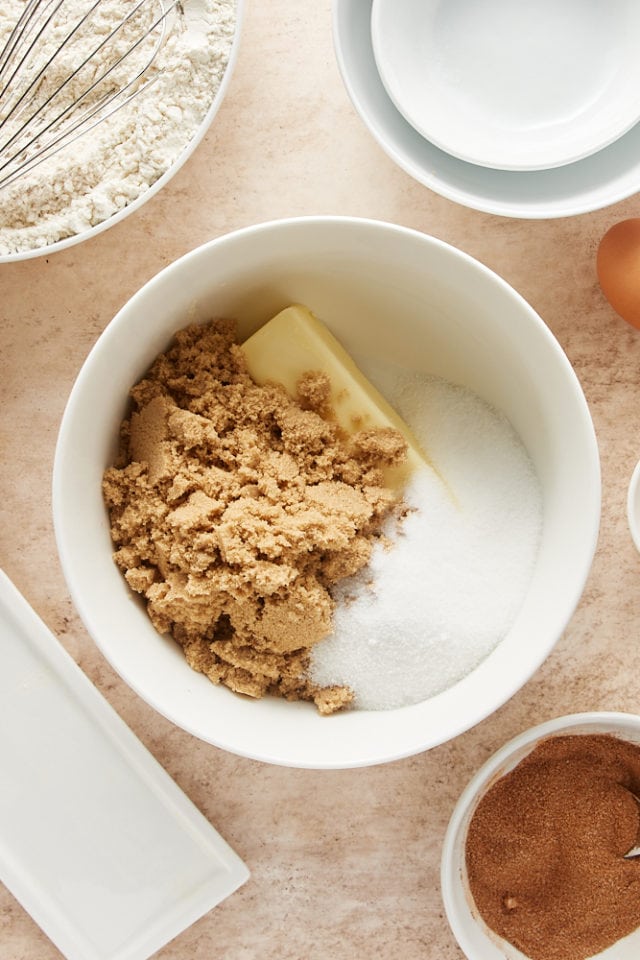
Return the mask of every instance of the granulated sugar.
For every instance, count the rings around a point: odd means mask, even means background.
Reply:
[[[316,684],[345,684],[355,691],[355,706],[364,709],[387,709],[421,701],[440,692],[466,675],[495,648],[513,623],[527,591],[538,548],[542,518],[541,493],[533,465],[510,423],[473,393],[438,379],[401,374],[383,387],[388,398],[411,425],[445,482],[427,469],[414,477],[405,499],[415,508],[390,532],[395,542],[392,548],[377,546],[365,578],[344,581],[336,592],[335,633],[314,648],[310,674]]]
[[[110,218],[146,192],[176,161],[197,132],[218,91],[229,62],[236,26],[236,0],[184,0],[152,68],[154,82],[130,103],[72,144],[11,184],[0,189],[0,255],[7,255],[47,246],[84,231]],[[20,0],[0,0],[0,49],[24,6]],[[98,10],[100,21],[92,26],[102,35],[103,22],[119,22],[123,0],[108,0]],[[69,73],[65,52],[46,76],[51,83]],[[63,8],[72,21],[78,18],[75,2],[67,0]],[[107,62],[107,46],[96,58]],[[160,7],[151,8],[155,17]]]

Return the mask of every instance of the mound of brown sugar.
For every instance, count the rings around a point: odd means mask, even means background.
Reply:
[[[383,486],[381,469],[406,457],[406,442],[395,429],[364,431],[349,438],[340,434],[327,409],[328,383],[324,375],[311,371],[301,379],[297,403],[278,384],[256,385],[249,375],[231,323],[217,322],[183,329],[132,391],[132,413],[122,426],[119,462],[104,473],[103,490],[110,517],[115,559],[131,588],[145,598],[150,619],[160,633],[169,633],[183,647],[188,663],[214,681],[253,698],[272,693],[291,699],[313,700],[322,714],[330,714],[348,705],[354,696],[348,687],[317,688],[307,677],[309,648],[332,632],[332,585],[364,567],[386,516],[398,503],[398,495]]]

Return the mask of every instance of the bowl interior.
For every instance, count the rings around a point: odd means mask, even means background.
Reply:
[[[471,7],[463,0],[399,0],[373,0],[371,29],[374,54],[381,79],[393,102],[412,126],[433,143],[460,159],[498,169],[533,170],[555,167],[581,159],[609,145],[640,119],[639,107],[633,94],[640,76],[635,44],[640,25],[637,7],[629,0],[611,0],[608,10],[576,0],[564,0],[560,9],[554,0],[538,0],[535,6],[513,4],[510,0],[477,0]]]
[[[371,35],[371,14],[373,0],[334,0],[333,30],[336,55],[344,83],[355,109],[372,135],[387,155],[416,180],[442,196],[474,209],[505,216],[536,219],[569,216],[596,210],[633,195],[640,185],[640,123],[634,126],[611,145],[580,161],[551,169],[532,171],[504,171],[465,162],[440,149],[419,134],[397,110],[385,89],[376,66]]]
[[[554,646],[580,597],[595,549],[600,511],[599,459],[592,423],[581,388],[562,350],[540,318],[509,286],[476,261],[441,242],[414,231],[371,221],[327,217],[300,219],[260,225],[215,240],[168,267],[134,296],[107,328],[87,360],[72,391],[60,430],[54,470],[53,508],[60,557],[73,599],[90,633],[111,664],[142,697],[184,729],[237,753],[298,766],[355,766],[405,756],[447,740],[493,711],[525,682]],[[543,490],[543,537],[530,589],[512,632],[476,670],[453,687],[428,701],[393,711],[356,711],[320,719],[308,705],[266,700],[249,703],[190,670],[174,642],[159,638],[112,561],[108,521],[100,490],[102,471],[111,461],[129,390],[176,331],[190,321],[220,316],[236,317],[241,339],[289,303],[299,301],[310,307],[357,358],[387,356],[391,362],[466,385],[507,414],[536,464]]]
[[[448,920],[461,948],[470,960],[528,960],[522,952],[489,929],[479,915],[469,891],[465,862],[465,846],[468,827],[478,802],[493,783],[511,770],[532,751],[540,740],[551,735],[568,734],[610,734],[640,745],[640,716],[619,713],[581,713],[554,719],[526,731],[512,740],[489,759],[468,784],[454,809],[443,844],[441,876],[442,895]],[[594,960],[635,960],[640,949],[640,928],[633,933],[606,950],[595,955]]]

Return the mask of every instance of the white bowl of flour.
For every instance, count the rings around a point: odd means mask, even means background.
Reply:
[[[158,76],[146,90],[82,137],[7,186],[0,186],[0,263],[47,255],[88,239],[135,212],[173,177],[203,139],[224,97],[236,59],[244,0],[184,0],[177,15],[171,18],[167,36],[152,66]],[[0,0],[0,50],[16,21],[22,6],[20,0]],[[109,16],[109,3],[103,16]],[[64,71],[64,59],[58,69]]]
[[[477,261],[435,238],[389,223],[341,217],[306,217],[251,226],[203,245],[160,272],[127,303],[99,338],[76,381],[62,422],[54,465],[53,510],[59,553],[71,595],[90,635],[119,674],[142,698],[170,720],[205,741],[243,756],[299,767],[351,767],[386,762],[440,745],[487,717],[525,684],[553,649],[580,600],[596,546],[600,515],[600,469],[596,438],[586,400],[568,359],[542,319],[508,284]],[[305,304],[322,321],[409,424],[453,493],[453,502],[431,476],[425,489],[409,489],[424,515],[403,527],[395,547],[399,561],[373,558],[382,604],[355,603],[338,625],[342,639],[316,659],[317,681],[356,684],[357,707],[323,718],[312,704],[267,696],[257,700],[236,694],[191,669],[176,641],[155,631],[140,598],[133,595],[114,561],[110,524],[102,493],[103,471],[113,463],[130,390],[181,327],[222,316],[236,321],[240,342],[291,302]]]

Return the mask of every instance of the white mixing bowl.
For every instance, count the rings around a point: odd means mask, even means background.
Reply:
[[[59,554],[73,600],[87,628],[106,658],[140,696],[173,722],[208,742],[242,755],[299,767],[348,767],[394,760],[445,742],[492,713],[526,682],[553,648],[579,601],[595,550],[600,517],[600,477],[597,445],[587,404],[571,364],[541,318],[505,281],[465,254],[434,238],[388,223],[341,217],[310,217],[259,224],[222,237],[191,252],[153,278],[125,305],[95,344],[72,389],[61,427],[54,465],[53,508]],[[358,358],[378,357],[467,386],[509,416],[536,466],[543,492],[543,529],[540,549],[527,596],[510,633],[468,677],[430,700],[391,711],[352,711],[322,719],[311,705],[268,698],[255,703],[231,693],[189,669],[177,644],[157,634],[113,562],[108,519],[101,492],[102,471],[112,462],[129,390],[168,343],[174,331],[191,321],[220,316],[237,317],[241,339],[292,301],[307,304]]]

